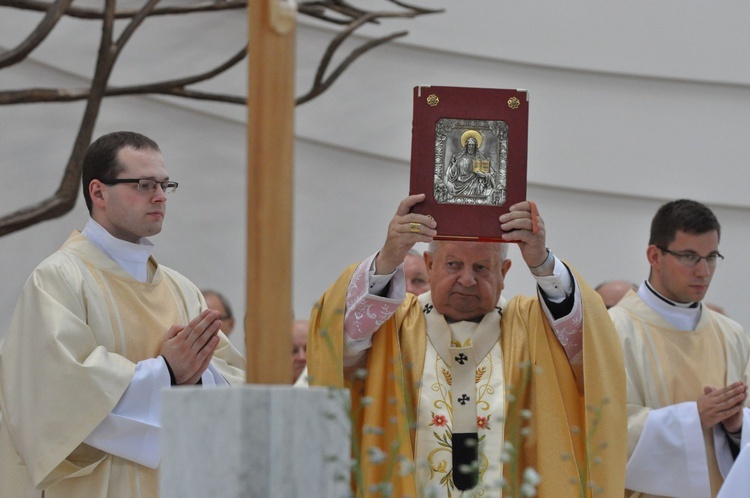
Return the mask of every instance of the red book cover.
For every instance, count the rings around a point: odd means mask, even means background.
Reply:
[[[437,222],[437,239],[501,241],[502,232],[498,217],[509,210],[510,206],[526,199],[528,123],[528,96],[525,90],[432,86],[414,87],[410,194],[426,193],[426,200],[413,207],[411,211],[432,216]]]

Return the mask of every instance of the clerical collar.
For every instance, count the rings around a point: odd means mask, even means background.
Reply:
[[[148,278],[148,273],[147,264],[153,250],[154,246],[147,238],[140,239],[139,243],[133,243],[117,238],[112,235],[96,221],[90,218],[82,232],[82,234],[114,261],[120,265],[124,270],[134,278],[142,282],[146,282]]]
[[[694,330],[701,318],[701,308],[698,303],[677,303],[665,297],[659,293],[650,285],[648,281],[644,281],[638,290],[638,294],[644,302],[661,316],[665,320],[678,330]]]
[[[682,303],[678,302],[672,300],[667,298],[654,289],[648,280],[645,280],[644,282],[649,290],[658,298],[671,305],[681,308],[698,308],[699,302]]]

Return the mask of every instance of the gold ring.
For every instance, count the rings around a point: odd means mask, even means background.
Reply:
[[[420,229],[422,225],[421,223],[411,222],[409,225],[409,231],[412,233],[420,233]]]

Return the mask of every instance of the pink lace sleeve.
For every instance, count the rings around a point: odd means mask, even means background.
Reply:
[[[582,350],[583,346],[582,341],[582,319],[583,321],[582,300],[579,287],[576,283],[575,288],[574,304],[570,313],[562,318],[555,320],[541,298],[540,300],[546,316],[555,334],[565,351],[571,365],[581,365],[583,360]]]
[[[405,296],[404,284],[403,269],[399,268],[391,280],[390,291],[387,297],[378,296],[370,293],[370,283],[369,272],[374,255],[373,255],[358,266],[351,278],[347,292],[344,325],[344,332],[350,339],[359,340],[368,338],[387,320],[395,313]]]

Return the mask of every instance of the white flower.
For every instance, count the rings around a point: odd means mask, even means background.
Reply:
[[[459,473],[464,474],[468,474],[472,472],[472,465],[463,464],[459,465],[458,469],[457,469]]]
[[[386,482],[382,482],[384,483],[379,483],[371,485],[368,488],[371,493],[376,493],[380,492],[382,496],[386,496],[387,497],[391,495],[393,491],[393,484]]]
[[[528,497],[529,498],[537,496],[536,488],[532,485],[526,483],[521,486],[520,491],[520,495],[524,497]]]
[[[541,481],[541,476],[537,473],[535,469],[531,467],[527,467],[524,471],[523,479],[525,483],[529,483],[533,486],[538,486]]]
[[[373,400],[373,398],[369,396],[366,396],[361,398],[360,403],[363,406],[368,406],[372,404]]]
[[[436,484],[430,484],[424,488],[424,496],[427,498],[436,498],[438,497],[440,492],[441,492],[441,488]]]
[[[370,461],[374,464],[378,464],[382,463],[386,460],[387,454],[379,448],[375,447],[371,447],[367,449]]]
[[[387,497],[391,496],[393,492],[393,485],[389,482],[384,482],[379,485],[380,490],[382,496]]]
[[[521,418],[527,420],[531,419],[532,415],[532,414],[531,410],[527,409],[522,409],[520,412],[520,414]]]
[[[400,466],[399,475],[403,477],[413,473],[415,470],[415,466],[413,462],[406,459],[400,459]]]
[[[368,371],[364,368],[361,368],[354,371],[354,378],[360,380],[364,380],[367,376]]]

